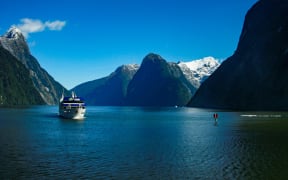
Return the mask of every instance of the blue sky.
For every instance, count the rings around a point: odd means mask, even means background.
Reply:
[[[14,25],[24,29],[32,53],[38,60],[42,67],[46,69],[56,80],[69,89],[81,83],[107,76],[119,66],[123,64],[140,63],[145,56],[151,52],[159,54],[168,61],[189,61],[209,56],[220,59],[224,59],[232,55],[236,48],[246,13],[257,0],[243,0],[239,1],[223,0],[133,0],[53,0],[46,1],[25,0],[15,0],[1,2],[0,21],[0,34],[4,34],[10,26]]]

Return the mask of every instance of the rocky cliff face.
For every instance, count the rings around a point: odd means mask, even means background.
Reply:
[[[196,90],[186,78],[180,68],[176,63],[169,63],[164,60],[161,56],[154,54],[148,54],[143,60],[141,65],[139,69],[131,81],[128,87],[127,94],[126,105],[141,106],[174,106],[176,105],[181,106],[186,104],[192,96]]]
[[[29,71],[31,78],[35,87],[39,93],[46,104],[57,104],[60,98],[63,91],[67,92],[67,90],[59,83],[54,80],[40,65],[36,59],[32,56],[30,52],[27,44],[23,35],[19,29],[12,27],[8,31],[5,35],[0,37],[0,45],[7,50],[13,55],[21,62],[22,62]]]
[[[245,21],[237,49],[233,55],[225,61],[220,66],[201,86],[188,105],[189,106],[217,108],[242,109],[249,110],[253,109],[260,110],[273,110],[288,109],[288,1],[282,0],[259,0],[249,11],[246,16]]]
[[[72,89],[72,91],[75,91],[77,95],[83,97],[88,105],[102,105],[117,106],[124,105],[128,85],[133,77],[137,71],[139,67],[139,66],[135,64],[130,64],[132,65],[123,65],[119,67],[112,73],[108,76],[103,78],[88,82],[79,85]]]
[[[0,37],[0,44],[13,55],[19,60],[27,67],[29,67],[29,62],[30,51],[28,46],[25,40],[25,38],[19,29],[15,27],[11,27],[6,33],[4,36]]]
[[[34,86],[32,81],[29,75],[29,72],[23,64],[18,60],[7,50],[0,46],[0,106],[7,106],[24,105],[28,105],[45,104],[39,93]]]

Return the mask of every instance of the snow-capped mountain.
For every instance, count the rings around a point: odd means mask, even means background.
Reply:
[[[23,36],[22,32],[21,31],[21,30],[16,27],[12,26],[14,27],[12,27],[5,33],[4,37],[11,39],[13,39],[22,38]]]
[[[220,66],[220,64],[219,60],[212,57],[204,57],[206,58],[191,61],[189,62],[179,62],[178,65],[181,69],[186,77],[195,87],[199,88],[202,83]]]
[[[136,64],[123,65],[119,67],[113,72],[109,76],[84,83],[79,85],[72,89],[75,92],[86,99],[86,103],[90,105],[111,105],[116,106],[120,105],[155,106],[185,105],[191,98],[204,80],[214,72],[220,64],[216,58],[209,57],[189,62],[173,63],[175,62],[168,62],[159,55],[151,53],[144,58],[140,66]]]
[[[27,56],[28,55],[30,54],[30,51],[25,39],[25,38],[22,33],[21,30],[15,27],[11,27],[3,36],[0,36],[0,45],[4,47],[7,50],[19,60],[27,67],[28,67]]]
[[[17,27],[12,27],[2,36],[0,36],[0,46],[7,50],[28,69],[31,78],[35,87],[39,93],[46,104],[57,104],[60,98],[63,91],[67,92],[67,90],[45,71],[40,65],[38,61],[30,52],[28,45],[24,36],[21,31]]]

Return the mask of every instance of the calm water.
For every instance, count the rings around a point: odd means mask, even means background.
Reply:
[[[41,106],[22,109],[0,109],[0,179],[30,178],[37,179],[47,178],[56,179],[85,178],[102,179],[246,179],[284,179],[288,177],[288,113],[266,112],[218,112],[220,121],[216,125],[212,117],[214,112],[208,110],[188,108],[145,108],[123,107],[87,107],[87,118],[83,121],[64,120],[57,117],[57,107]]]

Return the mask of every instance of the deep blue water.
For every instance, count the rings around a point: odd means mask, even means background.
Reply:
[[[41,179],[45,178],[54,179],[76,179],[80,178],[87,179],[284,179],[288,177],[288,113],[278,112],[217,112],[219,116],[218,124],[214,123],[213,115],[215,111],[211,110],[188,108],[156,108],[122,107],[87,107],[87,117],[82,121],[61,119],[57,115],[58,107],[50,106],[38,106],[29,108],[15,109],[0,109],[0,179]]]

